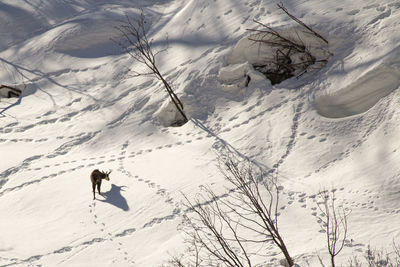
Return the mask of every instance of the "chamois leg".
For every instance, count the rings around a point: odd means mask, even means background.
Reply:
[[[101,184],[102,183],[98,183],[97,186],[98,192],[100,196],[101,194],[100,190]]]
[[[95,183],[92,183],[93,193],[93,200],[95,200],[95,187],[96,187]]]

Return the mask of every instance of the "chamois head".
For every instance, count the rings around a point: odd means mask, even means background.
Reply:
[[[104,179],[108,181],[110,180],[109,175],[111,172],[111,170],[107,172],[102,171],[103,176],[104,174]]]

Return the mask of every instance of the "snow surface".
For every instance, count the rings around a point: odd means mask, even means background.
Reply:
[[[292,28],[294,23],[278,10],[275,1],[259,0],[236,1],[228,0],[155,0],[145,1],[5,0],[0,2],[0,83],[25,88],[21,99],[0,99],[0,266],[159,266],[172,255],[183,251],[183,234],[176,229],[183,219],[182,192],[193,197],[204,184],[221,191],[226,183],[216,167],[216,152],[228,149],[248,158],[276,174],[282,187],[280,229],[291,254],[298,265],[318,266],[317,253],[327,260],[324,236],[319,230],[314,195],[323,188],[336,189],[336,195],[352,212],[349,218],[349,241],[337,260],[344,265],[350,255],[363,253],[367,247],[390,247],[393,240],[400,241],[400,133],[399,129],[400,69],[400,4],[393,0],[322,1],[316,0],[281,1],[289,10],[328,39],[333,56],[324,68],[274,86],[244,65],[230,73],[227,59],[238,41],[247,35],[246,29],[255,27],[252,18],[277,28]],[[116,37],[114,26],[127,15],[136,17],[142,7],[148,19],[149,34],[154,41],[155,48],[162,49],[169,45],[169,50],[158,57],[159,67],[182,99],[191,120],[182,127],[165,128],[160,121],[160,109],[169,104],[161,82],[147,77],[132,78],[128,70],[139,67],[109,39]],[[93,202],[89,174],[95,168],[113,170],[110,181],[102,184],[104,196]],[[271,250],[270,255],[258,266],[276,266],[282,256],[278,250]],[[255,74],[247,87],[230,84],[245,71]]]

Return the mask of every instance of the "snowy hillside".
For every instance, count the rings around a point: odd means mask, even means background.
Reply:
[[[275,175],[284,189],[280,199],[280,229],[291,254],[299,266],[318,266],[318,253],[327,263],[329,258],[316,216],[315,194],[324,188],[336,190],[337,199],[350,209],[348,242],[337,260],[345,266],[351,255],[363,255],[368,246],[390,249],[393,241],[400,243],[400,46],[400,2],[393,0],[322,1],[316,0],[282,1],[286,8],[329,40],[329,50],[332,54],[325,68],[273,85],[263,76],[252,69],[248,86],[227,84],[220,72],[233,63],[245,63],[246,57],[233,56],[232,50],[240,39],[248,35],[247,29],[256,27],[253,18],[278,29],[291,29],[296,25],[271,0],[117,0],[58,0],[46,1],[3,0],[0,4],[0,84],[24,89],[20,98],[0,98],[0,266],[160,266],[173,255],[184,251],[183,234],[178,229],[185,211],[182,193],[193,198],[205,184],[220,192],[227,184],[217,167],[217,153],[228,150],[253,161]],[[164,127],[159,119],[168,100],[161,82],[150,77],[132,77],[130,70],[140,67],[110,39],[119,37],[116,28],[126,17],[137,18],[141,9],[145,12],[149,35],[156,49],[170,48],[157,57],[159,68],[184,102],[190,121],[181,127]],[[102,195],[93,200],[90,173],[96,168],[106,171],[111,170],[110,180],[102,183]],[[277,266],[283,256],[278,249],[271,249],[269,257],[256,262],[257,266]]]

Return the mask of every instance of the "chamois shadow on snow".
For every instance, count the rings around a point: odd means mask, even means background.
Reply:
[[[111,188],[108,192],[101,193],[103,194],[101,195],[105,198],[104,200],[100,199],[99,198],[100,201],[108,203],[123,210],[124,211],[129,211],[129,207],[127,202],[125,198],[122,196],[121,191],[125,191],[123,188],[127,186],[118,186],[112,183]]]

